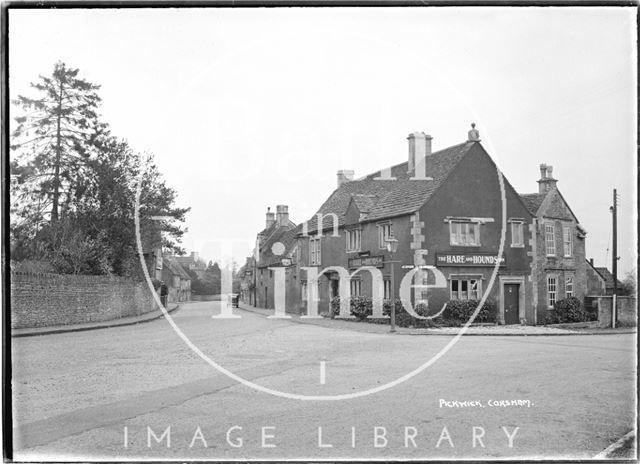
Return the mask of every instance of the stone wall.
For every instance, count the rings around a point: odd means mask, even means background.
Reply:
[[[627,297],[617,296],[617,308],[618,314],[617,321],[617,327],[631,327],[637,325],[637,305],[635,297]],[[598,327],[604,328],[611,327],[612,315],[612,296],[603,296],[598,298]]]
[[[47,327],[51,326],[77,324],[116,319],[123,317],[140,315],[153,310],[156,306],[146,282],[141,282],[121,277],[101,276],[65,275],[38,273],[12,272],[10,276],[11,282],[11,296],[10,300],[11,316],[11,328]]]

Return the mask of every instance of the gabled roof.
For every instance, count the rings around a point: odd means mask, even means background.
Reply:
[[[546,196],[546,194],[534,193],[528,194],[518,194],[529,211],[535,216]]]
[[[569,212],[573,217],[578,224],[579,222],[577,217],[570,207],[568,203],[557,187],[556,187],[546,193],[540,193],[518,194],[527,208],[533,215],[537,215],[537,213],[548,194],[552,191],[556,192],[564,203],[567,208]],[[582,230],[586,233],[586,231]]]
[[[378,199],[377,195],[367,194],[351,194],[352,198],[358,209],[360,213],[365,214],[369,213],[374,206]]]
[[[352,197],[360,210],[359,202],[369,209],[365,221],[372,221],[404,215],[412,213],[422,207],[474,145],[477,142],[465,142],[434,153],[426,157],[426,165],[425,169],[428,177],[424,180],[410,180],[412,174],[408,172],[408,161],[391,167],[391,176],[396,180],[373,180],[381,175],[381,171],[377,171],[362,178],[344,183],[334,191],[317,212],[308,222],[308,232],[315,232],[317,228],[317,213],[325,215],[332,213],[337,214],[339,226],[343,226],[345,222],[345,214]],[[328,217],[323,220],[323,229],[329,229],[333,227],[332,220]],[[370,197],[375,197],[375,201],[369,201]]]
[[[174,256],[164,256],[163,259],[163,266],[169,269],[172,274],[180,276],[181,278],[191,280],[191,278],[189,275],[176,260]]]
[[[605,267],[594,267],[594,268],[601,276],[604,280],[605,282],[606,288],[613,288],[614,286],[614,278],[612,273]],[[618,287],[620,287],[621,283],[618,279]]]
[[[291,253],[296,244],[296,236],[302,232],[302,226],[292,227],[290,225],[286,226],[277,226],[267,229],[270,232],[265,241],[261,242],[258,266],[260,267],[264,267],[275,264],[279,264],[281,258],[290,256]],[[277,241],[283,244],[285,248],[283,254],[279,255],[273,255],[272,247]]]
[[[280,226],[276,223],[278,222],[274,220],[274,222],[269,227],[264,229],[257,234],[259,235],[267,236]],[[283,227],[295,227],[296,225],[295,223],[289,220],[287,220],[287,224]]]

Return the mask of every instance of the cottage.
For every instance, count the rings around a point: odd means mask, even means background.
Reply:
[[[168,287],[169,291],[168,302],[176,302],[189,301],[191,298],[191,278],[178,262],[174,256],[163,256],[162,279]]]
[[[188,269],[197,275],[198,279],[202,279],[207,270],[207,266],[206,262],[199,257],[199,253],[195,252],[191,252],[189,256],[174,256],[174,259],[182,266]]]

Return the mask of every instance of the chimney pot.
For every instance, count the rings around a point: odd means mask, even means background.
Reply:
[[[268,207],[266,215],[266,227],[267,229],[272,226],[275,222],[275,214],[270,211],[270,207]]]
[[[287,225],[289,219],[288,212],[288,206],[286,205],[277,205],[276,210],[277,210],[276,219],[278,226],[283,226]]]
[[[541,179],[545,179],[546,178],[547,166],[545,163],[539,165],[540,171]]]
[[[594,259],[592,258],[591,257],[589,261],[591,266],[594,267]]]
[[[341,170],[337,171],[337,185],[339,188],[342,184],[353,180],[355,172],[352,170]]]
[[[553,171],[553,167],[547,165],[544,163],[540,164],[540,168],[541,178],[537,181],[539,185],[539,194],[545,194],[552,189],[556,187],[557,180],[552,177]]]

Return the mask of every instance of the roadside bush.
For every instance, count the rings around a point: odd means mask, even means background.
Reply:
[[[580,299],[573,297],[569,297],[555,302],[553,311],[549,311],[545,319],[545,324],[565,323],[578,322],[582,322],[590,320],[590,315],[586,312]]]
[[[447,322],[457,324],[456,326],[460,326],[468,321],[478,306],[481,301],[475,300],[450,300],[442,316],[442,322],[447,321]],[[497,308],[496,303],[490,300],[486,300],[474,321],[480,323],[496,322]]]
[[[372,318],[372,311],[373,307],[372,298],[364,296],[351,298],[350,305],[351,315],[355,316],[358,321],[365,322],[383,324],[390,324],[389,318]],[[396,298],[395,303],[396,325],[400,327],[432,327],[436,325],[430,320],[419,319],[414,317],[405,310],[400,300]],[[340,297],[338,296],[331,299],[331,310],[330,317],[333,318],[339,314],[340,308]],[[388,299],[383,301],[383,316],[390,316],[392,301]],[[428,309],[425,304],[419,304],[415,309],[416,313],[421,316],[426,316],[429,314]]]

